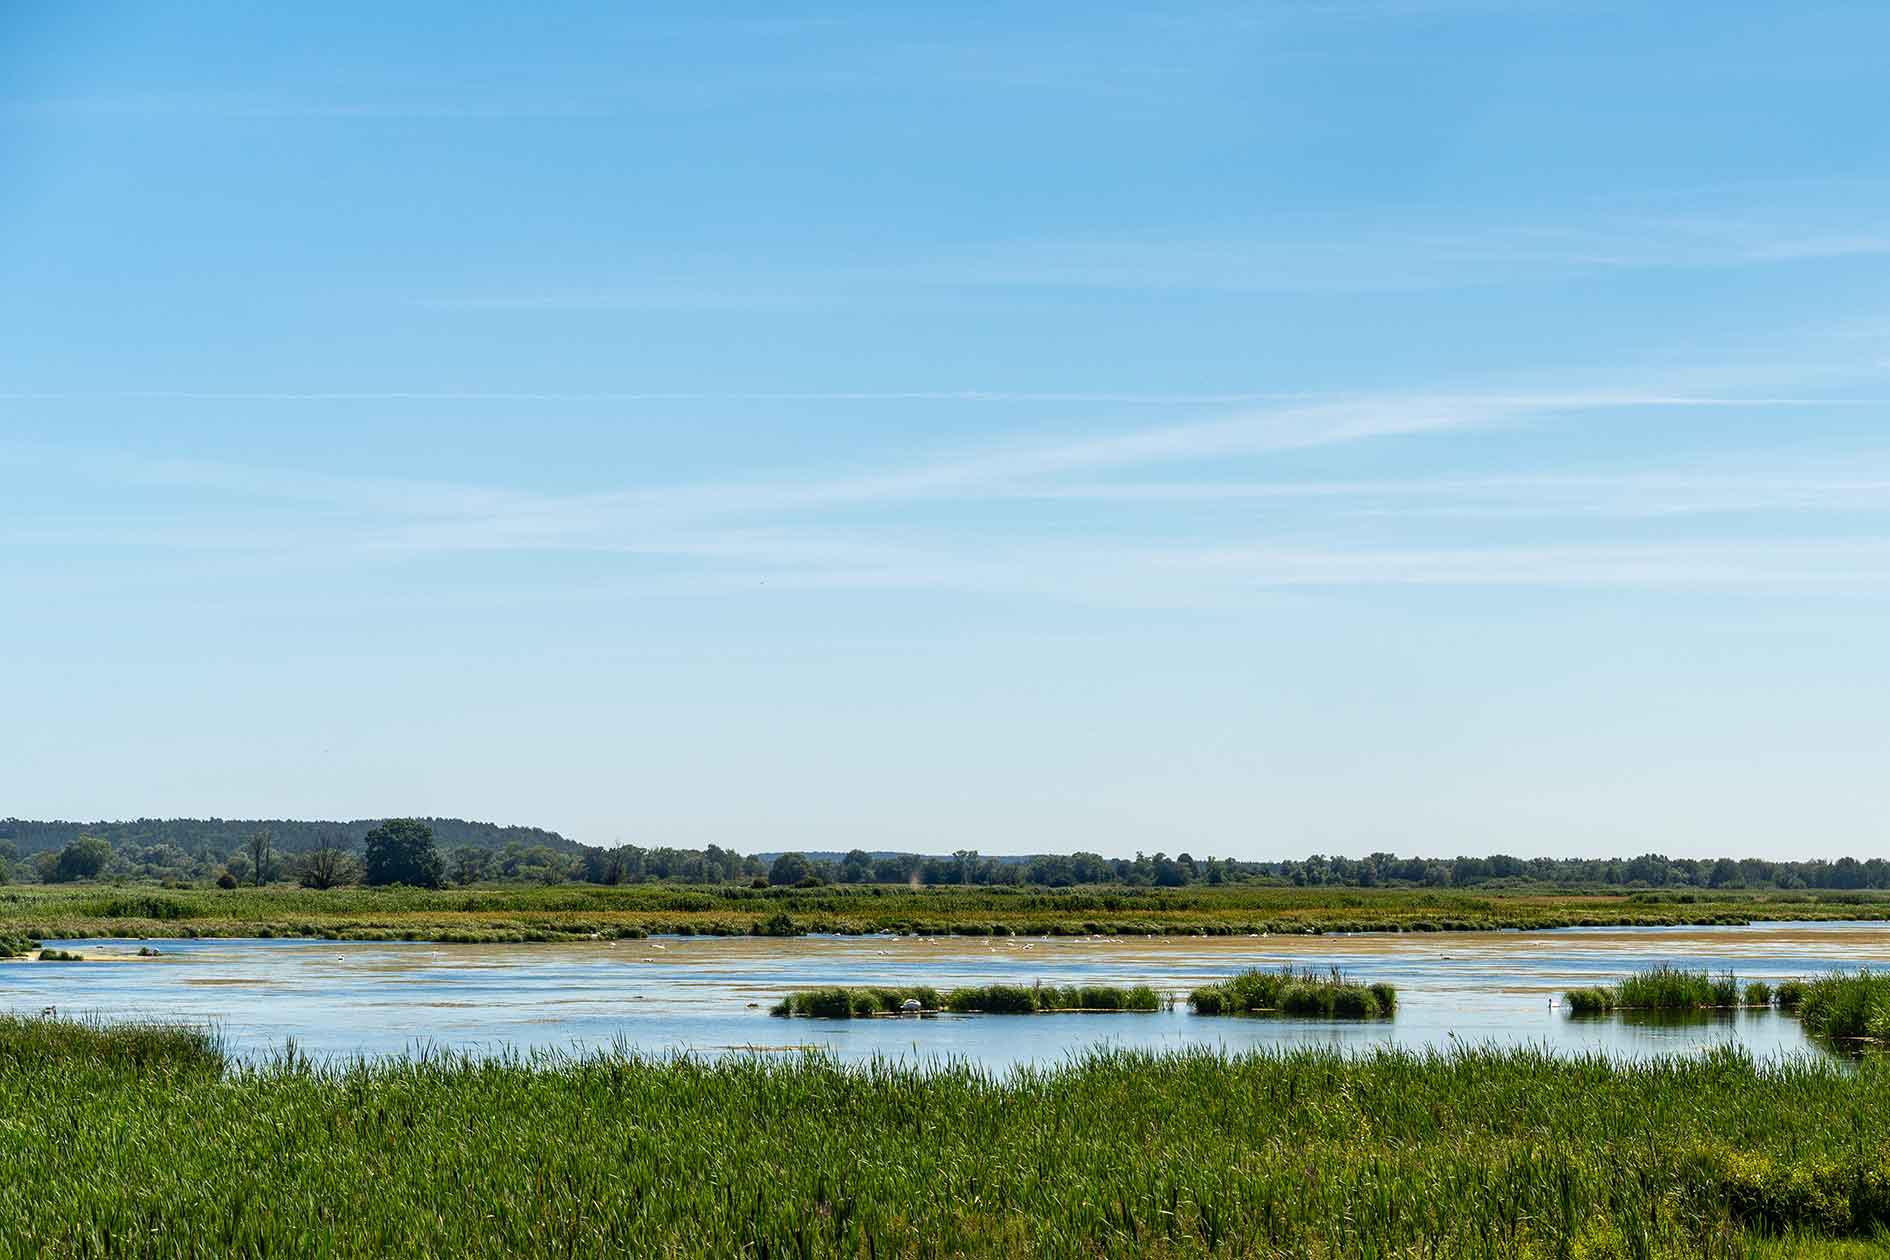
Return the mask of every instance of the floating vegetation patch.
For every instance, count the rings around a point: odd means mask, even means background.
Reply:
[[[1839,1040],[1890,1041],[1890,973],[1861,969],[1855,972],[1837,972],[1805,983],[1798,1010],[1805,1029],[1816,1036]]]
[[[1571,990],[1564,994],[1564,1002],[1574,1014],[1596,1014],[1616,1010],[1690,1011],[1735,1008],[1744,1005],[1766,1006],[1772,998],[1771,986],[1759,981],[1746,986],[1743,995],[1735,976],[1729,972],[1715,974],[1663,965],[1628,976],[1613,986]]]
[[[1614,1006],[1614,995],[1611,989],[1604,987],[1590,987],[1568,991],[1564,996],[1565,1003],[1574,1014],[1598,1014],[1608,1012]]]
[[[1096,985],[1062,987],[1038,984],[1031,987],[996,985],[951,990],[945,997],[946,1008],[955,1012],[978,1013],[1113,1012],[1118,1011],[1152,1012],[1162,1009],[1162,999],[1156,991],[1145,985],[1128,988]]]
[[[955,988],[945,992],[925,987],[832,987],[791,993],[770,1009],[773,1015],[850,1018],[945,1011],[969,1014],[1012,1014],[1155,1011],[1163,1008],[1162,996],[1150,987],[1022,985],[993,985]]]
[[[1392,1015],[1396,1008],[1396,992],[1392,984],[1352,982],[1336,968],[1326,973],[1294,969],[1289,966],[1273,971],[1258,969],[1247,970],[1222,982],[1196,988],[1187,999],[1197,1015],[1271,1013],[1310,1018],[1374,1018]]]
[[[1643,1010],[1688,1010],[1733,1007],[1739,1005],[1739,990],[1735,977],[1729,972],[1716,975],[1664,965],[1628,976],[1617,985],[1614,1005],[1619,1008]]]
[[[790,993],[771,1008],[771,1015],[841,1019],[901,1013],[905,1011],[935,1012],[940,1009],[941,997],[937,989],[927,987],[831,986]]]

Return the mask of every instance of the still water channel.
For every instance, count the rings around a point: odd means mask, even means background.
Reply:
[[[0,1011],[212,1022],[240,1055],[265,1056],[291,1040],[312,1057],[383,1055],[437,1048],[477,1052],[620,1047],[655,1053],[825,1048],[843,1058],[957,1056],[994,1067],[1059,1061],[1090,1045],[1155,1048],[1311,1045],[1445,1047],[1457,1042],[1540,1045],[1568,1054],[1596,1050],[1629,1057],[1687,1052],[1732,1041],[1765,1055],[1811,1049],[1796,1019],[1764,1010],[1685,1018],[1574,1018],[1551,1002],[1569,987],[1602,984],[1662,962],[1773,981],[1845,967],[1890,965],[1890,924],[1833,923],[1701,928],[1573,929],[1546,932],[1296,937],[1096,939],[825,937],[786,939],[675,938],[574,944],[474,945],[268,940],[161,940],[162,958],[138,959],[136,941],[62,942],[98,960],[80,964],[0,963]],[[820,1021],[770,1018],[766,1008],[791,989],[837,984],[1144,983],[1174,994],[1249,967],[1288,964],[1394,983],[1401,999],[1396,1018],[1366,1023],[1192,1016],[1183,1001],[1164,1013]]]

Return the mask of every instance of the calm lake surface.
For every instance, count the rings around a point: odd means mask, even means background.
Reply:
[[[264,1056],[292,1039],[311,1056],[387,1055],[434,1047],[478,1052],[623,1046],[640,1051],[709,1053],[818,1046],[845,1058],[961,1056],[993,1067],[1054,1062],[1093,1044],[1160,1049],[1302,1045],[1446,1047],[1456,1042],[1542,1045],[1567,1054],[1598,1050],[1629,1057],[1677,1053],[1735,1041],[1766,1055],[1813,1049],[1795,1019],[1766,1011],[1665,1019],[1630,1016],[1576,1019],[1549,1003],[1567,988],[1612,981],[1634,970],[1664,962],[1774,981],[1858,965],[1890,966],[1890,924],[1828,923],[1711,928],[1573,929],[1546,932],[1295,937],[1101,939],[822,937],[784,939],[675,938],[575,944],[475,945],[269,940],[158,941],[163,957],[135,960],[138,941],[60,942],[104,961],[81,964],[0,963],[0,1010],[214,1022],[240,1055]],[[1251,966],[1342,967],[1354,979],[1391,981],[1400,991],[1396,1018],[1366,1023],[1192,1016],[1185,1007],[1156,1014],[984,1016],[834,1021],[772,1019],[766,1008],[790,989],[832,984],[1145,983],[1174,994]]]

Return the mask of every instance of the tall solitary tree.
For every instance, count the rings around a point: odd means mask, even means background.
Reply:
[[[418,887],[440,888],[444,880],[444,864],[436,848],[431,827],[415,819],[390,819],[368,832],[364,839],[363,880],[369,885],[405,884]]]
[[[320,890],[331,889],[354,879],[354,859],[346,850],[334,844],[331,837],[324,835],[317,848],[309,852],[303,860],[299,880],[304,887]]]
[[[272,835],[267,828],[255,830],[247,841],[247,849],[251,864],[254,886],[261,887],[265,881],[272,861]]]

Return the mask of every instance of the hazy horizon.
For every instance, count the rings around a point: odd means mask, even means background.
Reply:
[[[1263,860],[1329,854],[1833,858],[1886,852],[1884,643],[1890,642],[1890,138],[1877,123],[1890,10],[1839,3],[1683,7],[1478,0],[961,10],[571,5],[552,15],[449,6],[27,3],[0,14],[0,259],[9,277],[0,368],[1,815],[41,819],[448,816],[545,827],[586,843],[786,850],[1179,853]]]

